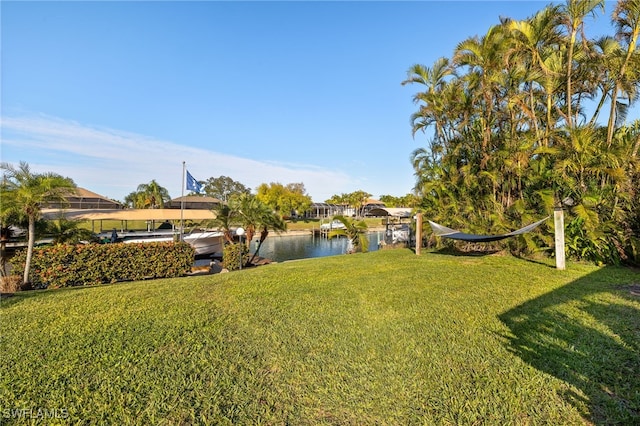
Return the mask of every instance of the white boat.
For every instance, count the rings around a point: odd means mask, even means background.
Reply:
[[[401,225],[403,226],[392,228],[392,243],[398,243],[403,242],[407,243],[410,242],[410,229],[408,225]]]
[[[341,221],[337,220],[333,220],[332,222],[328,223],[324,223],[320,225],[320,229],[324,231],[327,231],[335,229],[346,229],[346,226]]]
[[[194,232],[183,235],[183,240],[194,247],[196,256],[205,255],[217,255],[222,256],[224,241],[224,236],[223,232],[217,231],[204,231],[202,232]]]
[[[211,255],[221,256],[223,251],[224,235],[221,231],[193,231],[182,236],[183,240],[193,246],[196,256]],[[168,242],[178,241],[180,237],[179,232],[169,229],[167,230],[143,231],[135,231],[117,232],[116,242],[131,243]],[[109,239],[112,233],[105,233],[100,236]]]

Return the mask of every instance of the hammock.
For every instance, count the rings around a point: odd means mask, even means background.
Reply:
[[[549,216],[545,217],[545,218],[534,223],[512,232],[500,235],[478,235],[465,233],[443,226],[431,221],[429,223],[435,235],[447,238],[465,241],[476,242],[489,242],[496,241],[529,232],[547,220]]]

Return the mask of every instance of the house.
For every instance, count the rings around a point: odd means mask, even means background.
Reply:
[[[315,219],[327,218],[342,214],[344,207],[337,205],[325,203],[312,203],[309,209],[303,213],[304,218]]]
[[[307,218],[313,218],[318,219],[332,217],[336,215],[355,216],[357,211],[352,206],[323,203],[312,203],[311,207],[305,212],[304,217]],[[371,210],[384,208],[385,204],[379,200],[369,199],[358,211],[359,215],[363,216],[367,216]]]
[[[191,195],[187,195],[189,196],[184,196],[173,199],[164,205],[166,209],[181,209],[184,200],[184,209],[189,209],[210,210],[215,208],[220,205],[222,201],[216,198],[205,196]]]
[[[361,207],[356,210],[351,206],[344,206],[343,214],[347,216],[361,216],[363,217],[368,215],[371,210],[382,208],[385,208],[385,204],[381,201],[373,199],[368,199]]]
[[[73,194],[66,197],[66,203],[54,202],[48,203],[47,208],[52,209],[70,209],[74,210],[79,209],[84,210],[89,209],[114,210],[123,209],[123,205],[116,201],[107,198],[84,188],[78,187]]]

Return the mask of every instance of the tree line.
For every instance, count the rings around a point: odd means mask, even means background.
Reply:
[[[303,182],[283,184],[276,182],[260,184],[256,189],[255,197],[285,218],[302,214],[310,209],[313,201],[306,191],[305,186]],[[124,203],[128,208],[163,208],[171,199],[168,190],[153,180],[146,184],[140,184],[137,189],[126,196]],[[225,203],[236,197],[253,194],[251,189],[240,182],[226,176],[208,178],[206,181],[199,181],[203,188],[202,195],[218,199]],[[356,215],[361,216],[362,209],[373,195],[363,190],[358,190],[348,193],[334,194],[324,203],[347,206],[354,209]],[[381,195],[380,200],[388,207],[414,207],[418,205],[418,198],[413,194],[408,194],[403,196]]]
[[[410,84],[420,88],[413,98],[418,108],[411,118],[413,134],[426,133],[427,143],[413,152],[411,157],[421,209],[433,220],[454,228],[461,227],[475,233],[503,233],[551,214],[555,207],[566,210],[566,237],[568,254],[574,258],[610,263],[640,260],[640,120],[626,122],[629,111],[636,104],[640,87],[640,55],[637,48],[640,31],[640,0],[618,0],[611,15],[612,33],[598,38],[588,38],[587,23],[605,12],[603,0],[567,0],[563,5],[551,4],[525,20],[502,18],[484,34],[463,40],[456,46],[451,57],[442,57],[429,67],[419,64],[412,66],[403,85]],[[539,251],[552,246],[552,232],[543,232],[508,241],[509,247],[519,253]]]

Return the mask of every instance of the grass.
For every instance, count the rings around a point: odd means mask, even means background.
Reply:
[[[557,271],[548,265],[501,256],[459,257],[431,253],[418,257],[408,250],[389,250],[284,263],[227,274],[118,284],[98,287],[22,293],[2,302],[0,389],[0,417],[10,409],[65,410],[69,417],[60,422],[95,424],[525,424],[637,424],[640,418],[640,303],[627,286],[640,284],[640,275],[632,270],[571,264],[567,271]]]

